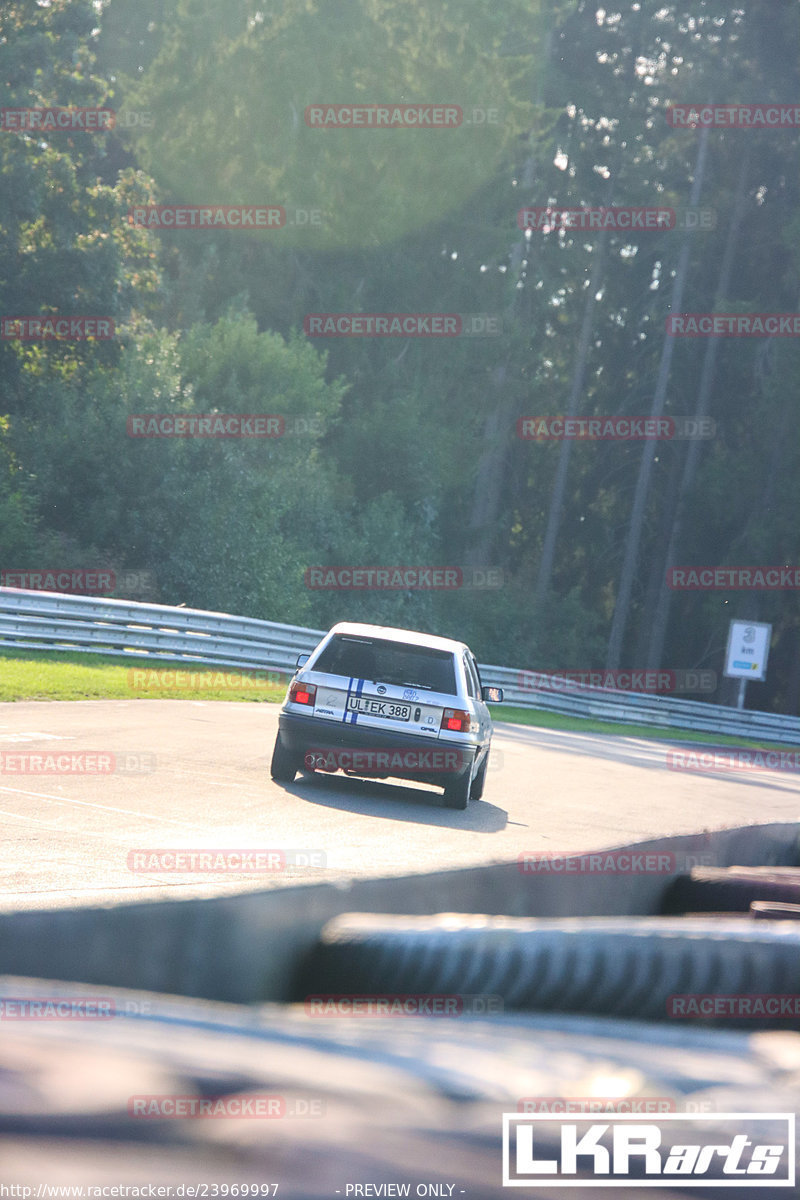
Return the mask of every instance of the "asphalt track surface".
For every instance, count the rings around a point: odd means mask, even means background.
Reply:
[[[669,752],[693,753],[685,743],[567,732],[497,722],[484,798],[462,811],[444,809],[440,790],[426,785],[371,781],[326,774],[300,775],[290,787],[273,783],[268,770],[277,726],[277,704],[134,699],[130,701],[26,702],[0,704],[0,906],[6,910],[222,894],[291,884],[422,872],[514,860],[522,853],[576,853],[664,836],[797,819],[800,774],[784,768],[706,768],[688,758],[693,770],[670,767]],[[271,868],[249,871],[133,870],[131,854],[165,849],[190,854],[224,849],[263,852]],[[86,771],[92,752],[114,765],[112,771]],[[70,769],[43,774],[50,758],[67,755]],[[267,854],[285,850],[288,863]]]

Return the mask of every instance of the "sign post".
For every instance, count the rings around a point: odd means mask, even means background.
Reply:
[[[743,710],[747,679],[761,681],[765,680],[772,628],[771,624],[736,620],[730,622],[723,675],[740,679],[737,708]]]

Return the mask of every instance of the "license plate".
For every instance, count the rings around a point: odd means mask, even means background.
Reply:
[[[350,696],[348,700],[347,707],[349,711],[390,719],[409,721],[411,713],[411,705],[383,700],[377,700],[360,696]]]

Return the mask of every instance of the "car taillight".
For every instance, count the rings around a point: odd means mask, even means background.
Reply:
[[[291,685],[290,692],[290,701],[297,703],[314,707],[316,692],[316,685],[295,682]]]
[[[443,712],[440,730],[463,732],[469,732],[471,725],[471,720],[470,713],[464,710],[452,709],[447,708]]]

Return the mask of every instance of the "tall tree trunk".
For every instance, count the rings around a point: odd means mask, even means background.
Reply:
[[[749,562],[767,549],[762,542],[756,543],[752,532],[764,527],[766,515],[773,506],[776,490],[776,482],[780,475],[782,463],[788,443],[789,430],[795,419],[792,410],[794,397],[783,406],[765,467],[764,484],[759,500],[750,513],[748,523],[738,542],[740,562]],[[731,613],[731,619],[759,621],[763,610],[763,595],[755,589],[743,593],[736,603],[736,611]],[[739,680],[724,677],[720,689],[720,702],[734,704],[739,685]]]
[[[551,584],[557,536],[562,517],[572,442],[565,438],[561,443],[534,596],[533,609],[540,612]],[[603,231],[597,241],[586,300],[566,415],[573,418],[577,414],[583,392],[597,296],[604,268],[608,237],[607,231]]]
[[[664,578],[663,567],[664,548],[668,545],[679,493],[681,474],[681,462],[675,454],[669,468],[669,478],[662,512],[659,518],[658,529],[654,542],[641,618],[636,637],[636,644],[631,663],[637,667],[645,661],[647,653],[649,633],[649,623],[659,597]]]
[[[469,525],[468,545],[464,556],[467,566],[490,566],[491,551],[495,540],[506,474],[504,467],[510,451],[516,402],[505,395],[509,363],[508,358],[491,372],[492,398],[484,423],[481,453],[478,464]],[[510,255],[510,270],[511,298],[504,317],[509,322],[516,320],[520,292],[517,287],[524,258],[531,249],[523,231],[512,247]],[[536,179],[537,158],[533,147],[521,172],[522,194],[529,195]],[[553,43],[553,30],[545,35],[543,61],[535,102],[538,107],[543,103],[545,74]]]
[[[572,442],[566,438],[561,442],[534,595],[533,607],[535,612],[541,611],[551,586],[557,539],[563,515]],[[597,295],[605,268],[608,244],[608,231],[604,229],[598,239],[584,311],[566,413],[570,417],[577,416],[584,387]],[[642,42],[641,30],[644,14],[640,9],[639,19],[631,22],[631,45]],[[613,202],[613,193],[619,166],[618,162],[616,171],[610,176],[609,193],[604,203],[610,207]],[[631,54],[632,71],[635,70],[636,54]]]
[[[609,670],[618,668],[630,610],[632,590],[636,572],[656,443],[648,440],[644,445],[634,498],[618,592],[610,632],[606,663]],[[674,341],[674,335],[665,334],[655,392],[650,411],[651,417],[658,418],[663,410],[670,370]],[[687,233],[684,238],[673,283],[670,307],[672,313],[680,313],[688,268],[692,233]],[[706,166],[708,140],[708,127],[704,127],[700,133],[696,164],[689,202],[690,206],[697,207],[701,196]]]
[[[789,669],[786,692],[786,708],[788,712],[795,713],[800,712],[800,636],[796,635],[800,631],[796,631],[794,641],[791,665]]]
[[[660,667],[670,612],[672,592],[666,585],[667,573],[676,563],[689,495],[694,484],[704,443],[698,439],[689,443],[677,499],[671,534],[663,562],[660,590],[653,620],[646,623],[650,628],[650,637],[646,660],[647,668]],[[727,296],[742,222],[744,216],[750,156],[749,149],[745,153],[738,178],[729,228],[714,297],[714,308]],[[705,418],[709,411],[720,338],[711,336],[707,342],[694,416],[698,418]]]

